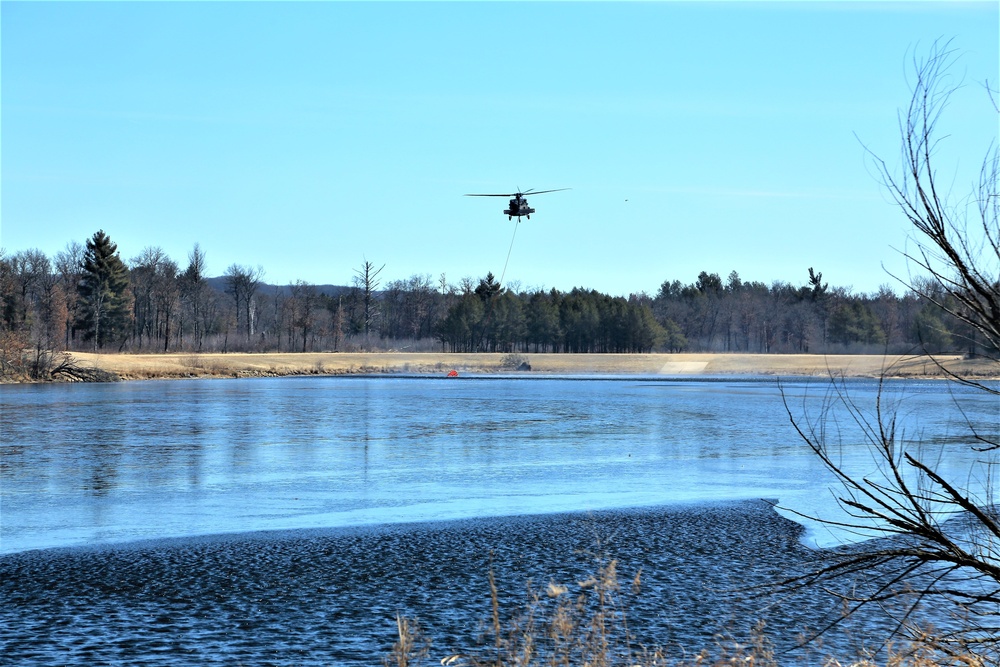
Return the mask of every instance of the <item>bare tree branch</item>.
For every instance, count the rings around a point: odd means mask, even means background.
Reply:
[[[960,56],[949,42],[936,42],[925,59],[914,59],[915,79],[909,106],[900,116],[902,174],[897,177],[883,159],[868,150],[882,183],[913,227],[912,249],[901,252],[910,264],[910,279],[894,278],[968,327],[972,335],[966,337],[971,351],[1000,360],[1000,190],[1000,158],[995,140],[988,146],[979,174],[978,182],[969,195],[958,203],[950,202],[938,184],[934,158],[938,145],[944,138],[936,134],[937,125],[953,94],[962,87],[961,81],[956,82],[949,76]],[[977,384],[986,391],[997,392],[996,388],[942,369],[954,380],[967,384]],[[996,110],[996,93],[986,85],[988,97]],[[929,282],[914,278],[914,273],[931,276]]]

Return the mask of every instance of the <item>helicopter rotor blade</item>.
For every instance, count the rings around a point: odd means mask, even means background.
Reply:
[[[532,195],[569,190],[572,188],[558,188],[560,189],[540,190],[542,191],[534,190],[520,191],[513,193],[491,194],[482,194],[478,193],[474,194],[467,194],[463,196],[475,196],[506,197],[523,197],[528,195]]]
[[[529,190],[519,194],[526,195],[533,195],[554,192],[568,190],[571,188],[560,188],[558,189],[554,189],[538,191],[536,190]]]

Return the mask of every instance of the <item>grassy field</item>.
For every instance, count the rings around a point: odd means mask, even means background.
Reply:
[[[467,354],[425,353],[352,353],[112,354],[72,353],[81,366],[99,368],[127,379],[214,377],[235,377],[385,373],[446,374],[453,369],[461,375],[514,371],[504,365],[504,355],[484,353]],[[779,375],[877,377],[883,374],[893,377],[944,377],[935,361],[926,356],[709,354],[528,354],[520,356],[531,366],[530,374],[721,375]],[[978,378],[996,378],[1000,372],[997,364],[983,359],[966,360],[956,354],[935,359],[952,372]]]

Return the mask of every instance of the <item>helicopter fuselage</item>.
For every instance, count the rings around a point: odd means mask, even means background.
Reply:
[[[535,212],[535,209],[529,207],[526,199],[522,198],[512,198],[509,203],[509,208],[504,210],[504,213],[507,214],[509,219],[515,216],[519,218],[523,216],[530,219],[530,214]]]

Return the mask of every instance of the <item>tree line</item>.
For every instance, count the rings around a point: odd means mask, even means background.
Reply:
[[[820,273],[808,267],[803,284],[746,282],[733,270],[724,281],[717,273],[701,272],[693,283],[665,280],[656,294],[636,293],[622,298],[578,287],[568,292],[499,285],[492,273],[478,280],[464,278],[456,285],[428,274],[381,282],[382,267],[365,259],[349,286],[318,286],[302,281],[282,286],[266,284],[264,267],[233,264],[219,277],[208,277],[206,252],[196,243],[183,267],[158,247],[148,247],[124,261],[109,235],[101,229],[83,244],[72,242],[52,257],[36,249],[0,254],[0,346],[3,350],[180,351],[340,351],[377,350],[602,353],[705,351],[772,353],[899,353],[919,349],[931,352],[977,352],[975,329],[940,305],[951,299],[930,281],[919,282],[900,296],[886,285],[873,294],[856,294],[846,287],[829,287]]]

